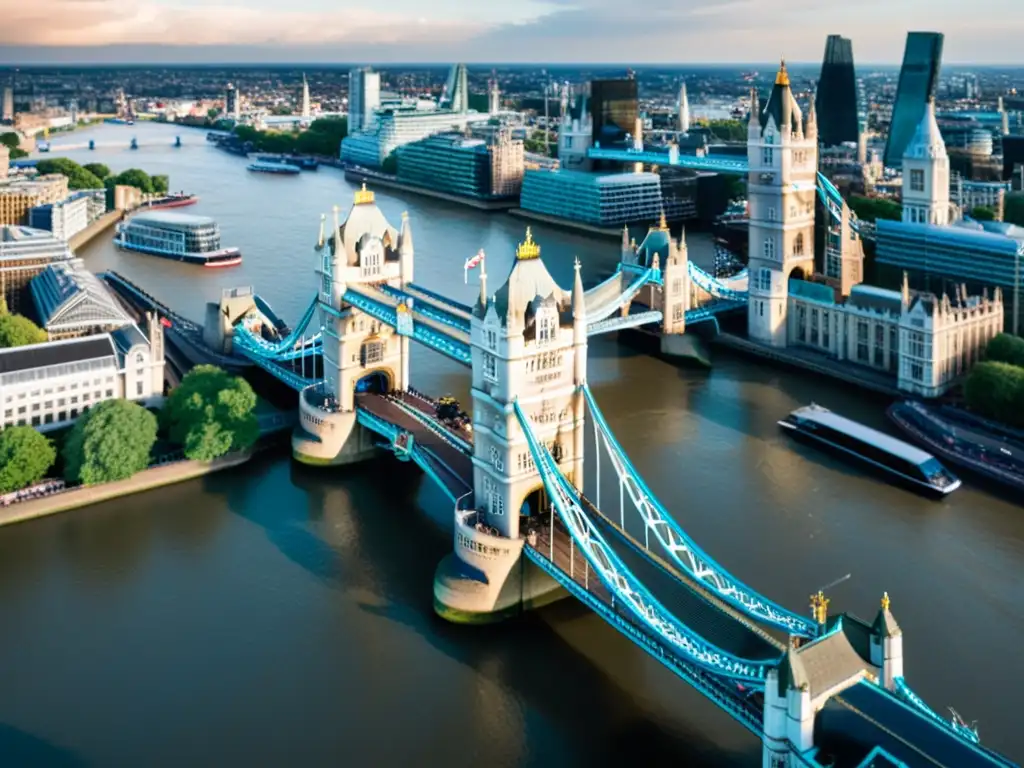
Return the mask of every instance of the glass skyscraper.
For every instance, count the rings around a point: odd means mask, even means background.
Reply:
[[[858,113],[858,97],[851,40],[837,35],[830,35],[827,40],[815,102],[821,146],[837,146],[845,142],[857,143],[859,136]]]
[[[885,165],[889,167],[900,167],[905,150],[923,117],[927,101],[935,97],[940,70],[944,37],[942,33],[924,32],[909,32],[906,45],[884,158]]]
[[[636,120],[639,114],[637,82],[634,78],[622,79],[592,80],[590,87],[591,92],[589,102],[592,121],[592,139],[595,144],[600,143],[606,146],[623,141],[625,136],[634,132]]]

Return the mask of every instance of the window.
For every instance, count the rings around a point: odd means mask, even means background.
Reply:
[[[382,361],[384,357],[384,343],[380,341],[367,341],[362,346],[361,350],[362,366],[370,365],[378,363]]]
[[[683,282],[682,278],[674,278],[672,284],[672,296],[678,296],[682,294],[682,288]]]
[[[497,492],[490,492],[490,514],[497,516],[503,516],[504,514],[503,497]]]
[[[913,192],[924,192],[924,171],[921,169],[912,169],[910,173],[910,190]]]
[[[114,394],[113,389],[107,389],[105,394],[107,398],[113,398]],[[63,403],[63,401],[60,402]]]
[[[142,353],[137,353],[135,358],[136,362],[136,363],[140,365],[144,363],[145,359],[144,354]]]
[[[794,241],[793,252],[794,255],[804,255],[804,237],[803,233],[798,233]]]
[[[774,206],[768,207],[767,215],[768,221],[775,221],[777,217],[776,214],[776,210]]]
[[[820,312],[817,308],[811,310],[811,322],[810,343],[817,346],[819,338],[819,332]]]
[[[497,359],[492,355],[485,352],[483,356],[484,372],[484,379],[495,384],[498,381],[497,368]]]
[[[801,342],[805,342],[807,338],[806,325],[807,310],[806,306],[802,304],[798,304],[796,307],[796,319],[797,327],[796,331],[797,341]]]
[[[870,359],[868,345],[868,325],[867,321],[857,320],[857,361],[867,363]]]
[[[759,301],[758,304],[759,312],[759,316],[762,317],[764,316],[764,301]]]
[[[914,381],[920,382],[924,380],[924,369],[922,363],[916,360],[911,362],[910,367],[910,378]]]
[[[822,323],[822,346],[826,349],[830,349],[830,312],[823,310],[821,311]]]
[[[331,292],[331,277],[325,274],[322,279],[322,285],[321,289],[323,298],[328,301],[330,300]]]
[[[503,471],[503,462],[501,457],[501,453],[498,447],[492,445],[489,452],[491,464],[499,471]]]
[[[767,291],[771,291],[771,269],[763,268],[757,272],[757,286],[758,290]]]
[[[550,311],[543,311],[537,315],[537,341],[539,345],[545,345],[555,340],[556,330],[557,323],[556,319]]]
[[[770,235],[765,238],[763,245],[763,255],[765,259],[771,260],[775,260],[775,243],[773,235]]]
[[[489,349],[495,350],[497,346],[497,336],[496,332],[492,330],[488,330],[486,333],[486,342]]]
[[[136,384],[136,392],[137,396],[142,396],[143,394],[143,382],[139,380]]]
[[[885,336],[885,328],[881,323],[875,325],[874,354],[874,365],[878,367],[885,367],[885,352],[884,348]]]

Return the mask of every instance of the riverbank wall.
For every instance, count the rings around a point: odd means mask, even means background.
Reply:
[[[370,186],[379,186],[384,188],[402,192],[407,192],[446,201],[484,211],[504,211],[515,207],[518,203],[517,199],[488,201],[459,196],[413,185],[406,184],[393,179],[365,171],[355,171],[350,169],[345,171],[345,179],[354,184],[366,183]]]
[[[784,367],[799,369],[826,376],[845,383],[883,395],[896,398],[906,396],[898,389],[894,378],[847,363],[843,363],[821,356],[796,350],[767,347],[740,336],[728,333],[720,333],[712,338],[712,343],[716,346],[724,347],[745,356],[765,360]]]
[[[211,461],[201,461],[185,460],[143,470],[127,480],[76,488],[40,498],[19,502],[0,510],[0,526],[12,524],[63,512],[193,479],[244,464],[253,456],[252,452],[246,451],[227,455]]]
[[[124,212],[119,210],[113,210],[103,214],[84,229],[74,235],[69,241],[69,247],[73,252],[89,243],[96,237],[109,229],[124,216]]]

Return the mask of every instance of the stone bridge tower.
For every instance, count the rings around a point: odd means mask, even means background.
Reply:
[[[413,280],[413,250],[409,220],[404,214],[400,231],[391,226],[375,203],[374,195],[364,187],[354,195],[354,202],[344,221],[339,219],[339,209],[335,207],[330,234],[325,238],[323,219],[317,250],[321,257],[316,271],[322,340],[323,384],[300,393],[300,428],[293,440],[293,453],[297,460],[313,464],[343,464],[361,459],[372,450],[372,441],[356,423],[355,396],[358,391],[387,391],[407,389],[409,378],[409,338],[348,304],[343,297],[350,286],[385,283],[402,287]]]
[[[486,274],[481,272],[481,290],[471,320],[474,490],[469,514],[457,514],[455,552],[441,564],[435,584],[435,600],[439,614],[457,621],[487,621],[541,603],[558,590],[555,583],[529,563],[518,564],[523,544],[523,526],[534,516],[549,512],[543,484],[512,405],[517,402],[531,420],[535,436],[553,453],[563,473],[580,489],[583,479],[585,401],[580,388],[586,378],[587,336],[584,296],[578,260],[571,292],[560,287],[549,274],[528,228],[508,278],[492,295],[487,295]]]
[[[812,101],[806,121],[790,89],[789,77],[783,61],[768,102],[762,113],[757,96],[753,91],[748,130],[749,198],[749,285],[748,332],[752,340],[778,347],[786,346],[786,318],[788,302],[788,283],[791,276],[807,280],[814,272],[814,234],[817,163],[817,125]]]

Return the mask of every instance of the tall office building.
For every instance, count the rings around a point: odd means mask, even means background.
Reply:
[[[677,106],[678,123],[677,127],[679,132],[684,133],[688,133],[690,129],[690,114],[687,90],[685,80],[681,84]]]
[[[469,109],[468,72],[465,64],[455,64],[451,70],[440,100],[440,108],[449,110],[458,113],[466,113]]]
[[[846,142],[857,143],[859,138],[858,111],[858,96],[851,40],[838,35],[829,35],[827,42],[816,97],[816,110],[818,117],[820,144],[825,147],[837,146]]]
[[[591,82],[589,105],[592,123],[592,139],[595,144],[599,142],[606,145],[624,140],[626,134],[633,134],[639,114],[637,82],[634,78],[621,79],[595,80]]]
[[[225,103],[225,114],[237,120],[240,116],[240,104],[239,91],[234,85],[229,83],[226,88]]]
[[[353,134],[368,130],[372,125],[372,120],[374,113],[380,106],[380,74],[368,68],[356,68],[349,72],[348,133]]]
[[[14,92],[12,86],[6,86],[3,90],[2,111],[0,114],[0,121],[7,123],[13,122],[14,116]]]
[[[900,166],[905,151],[923,118],[928,101],[936,96],[944,37],[942,33],[924,32],[909,32],[907,38],[905,52],[884,157],[884,164],[888,167],[895,168]]]

